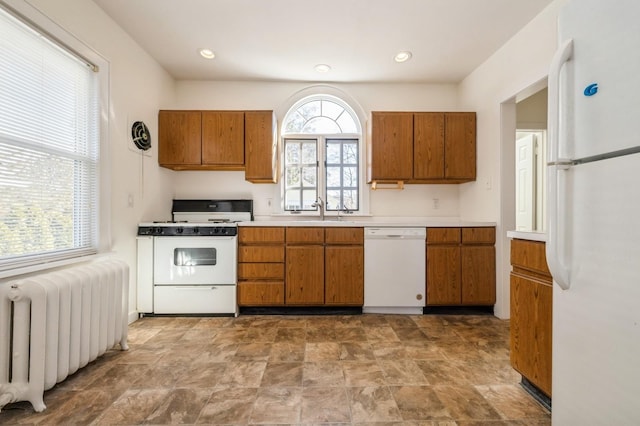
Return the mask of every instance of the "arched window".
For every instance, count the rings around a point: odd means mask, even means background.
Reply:
[[[288,114],[285,120],[283,133],[318,134],[335,134],[348,133],[355,134],[360,133],[360,127],[354,112],[344,103],[336,98],[325,96],[315,96],[310,98],[306,98],[296,104]]]
[[[284,211],[318,211],[322,207],[329,215],[344,211],[352,212],[360,210],[362,194],[360,190],[361,174],[361,126],[356,114],[351,107],[339,98],[328,95],[316,95],[302,99],[292,106],[284,120],[282,130],[284,152],[283,201]]]

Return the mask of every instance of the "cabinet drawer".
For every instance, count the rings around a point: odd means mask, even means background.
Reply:
[[[495,228],[491,227],[474,227],[470,228],[462,228],[462,244],[495,244]]]
[[[153,312],[159,314],[211,314],[232,313],[236,312],[236,285],[197,285],[195,286],[154,286],[154,308]]]
[[[355,227],[351,228],[352,227],[346,228],[339,227],[335,228],[325,228],[325,242],[328,244],[363,244],[364,228]]]
[[[238,266],[238,277],[240,280],[245,279],[276,279],[274,280],[284,279],[284,263],[240,263]]]
[[[284,281],[267,281],[261,282],[247,281],[238,283],[238,304],[241,306],[265,306],[284,305]]]
[[[461,228],[427,228],[427,244],[459,244],[461,240]]]
[[[511,258],[511,263],[515,273],[519,268],[542,275],[550,280],[551,279],[551,275],[547,265],[545,250],[545,243],[543,242],[514,239],[511,242],[511,250],[510,254]]]
[[[238,233],[239,235],[239,243],[258,243],[262,244],[271,243],[284,243],[285,239],[285,229],[282,227],[239,227]]]
[[[284,262],[285,254],[284,245],[260,246],[260,245],[240,246],[238,250],[238,262],[266,262],[270,263],[273,262],[280,263]]]
[[[286,227],[286,242],[289,243],[315,244],[324,242],[324,227]]]

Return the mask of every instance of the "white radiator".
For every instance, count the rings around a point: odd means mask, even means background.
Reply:
[[[38,413],[46,408],[42,394],[119,343],[122,350],[127,350],[129,267],[124,261],[107,259],[15,280],[0,284],[0,409],[10,402],[29,401]]]

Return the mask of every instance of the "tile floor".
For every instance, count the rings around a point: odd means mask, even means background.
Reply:
[[[490,316],[447,316],[441,315],[403,316],[366,314],[346,316],[241,316],[237,318],[147,317],[132,324],[129,331],[130,351],[112,350],[45,394],[46,411],[35,414],[29,403],[10,404],[0,414],[0,424],[95,424],[334,424],[477,425],[550,425],[550,414],[519,386],[520,377],[509,365],[509,323]]]

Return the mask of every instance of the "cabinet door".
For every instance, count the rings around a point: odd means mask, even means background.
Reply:
[[[324,247],[321,245],[302,245],[300,246],[287,246],[286,251],[286,273],[285,286],[286,290],[285,299],[285,304],[296,305],[320,305],[324,303]]]
[[[495,248],[492,246],[461,246],[461,303],[465,305],[491,305],[495,304],[496,294],[496,289]]]
[[[511,312],[510,353],[511,363],[513,367],[550,397],[551,395],[552,355],[552,285],[511,273],[510,285],[510,306]]]
[[[276,127],[275,117],[272,111],[245,111],[245,180],[255,183],[277,183],[277,140],[275,131]]]
[[[160,111],[158,118],[158,134],[158,161],[161,166],[180,165],[201,165],[201,113],[198,111]]]
[[[241,169],[244,164],[244,112],[240,111],[202,111],[202,163],[212,165],[229,166],[230,169],[237,168]]]
[[[371,147],[371,180],[388,181],[412,179],[413,171],[413,114],[405,112],[372,112]]]
[[[441,179],[445,177],[444,128],[444,113],[414,113],[414,152],[413,179]]]
[[[325,246],[325,304],[330,305],[363,305],[364,299],[364,251],[363,246]]]
[[[476,115],[472,112],[462,112],[458,113],[445,113],[445,178],[450,179],[475,180],[476,176]]]
[[[428,245],[426,250],[427,254],[427,278],[426,283],[427,305],[456,305],[461,303],[461,289],[460,246],[432,246]]]

